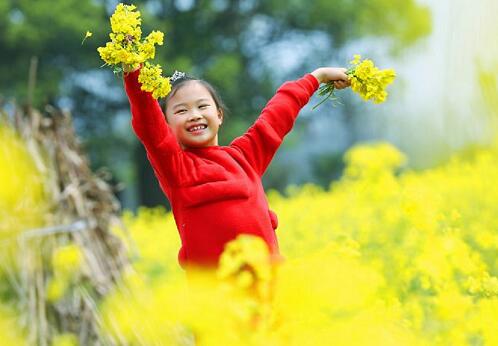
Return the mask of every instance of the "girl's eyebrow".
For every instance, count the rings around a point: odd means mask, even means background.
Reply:
[[[197,100],[196,99],[196,103],[204,102],[208,102],[211,100],[207,98],[201,98]],[[174,104],[173,109],[177,109],[175,108],[182,106],[187,106],[187,104],[185,103],[180,103],[175,105]]]

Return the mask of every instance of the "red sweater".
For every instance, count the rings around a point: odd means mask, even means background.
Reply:
[[[291,130],[299,112],[319,86],[317,79],[309,73],[297,81],[284,83],[265,107],[259,117],[246,133],[232,141],[229,146],[213,146],[201,148],[190,148],[182,150],[167,123],[158,102],[147,92],[141,91],[138,76],[139,70],[125,76],[125,87],[130,103],[132,118],[131,122],[134,131],[145,147],[150,162],[161,187],[170,202],[182,244],[178,257],[180,265],[185,268],[189,265],[216,266],[225,244],[241,233],[257,235],[264,239],[269,248],[272,258],[276,260],[280,258],[275,230],[277,226],[277,216],[269,209],[261,178],[286,134]]]

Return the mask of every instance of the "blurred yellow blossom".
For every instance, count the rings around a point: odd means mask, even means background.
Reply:
[[[49,208],[49,196],[45,190],[46,177],[42,174],[21,138],[16,134],[12,128],[0,122],[0,180],[1,184],[0,193],[0,239],[4,239],[31,228],[41,227],[47,222],[46,218]]]
[[[77,273],[81,266],[83,258],[82,252],[78,246],[73,244],[60,247],[55,250],[52,255],[52,263],[53,269],[55,274],[64,277],[69,277]]]
[[[248,288],[255,286],[261,295],[267,294],[266,290],[266,286],[271,278],[272,273],[269,250],[265,242],[259,237],[247,234],[241,234],[234,240],[226,244],[224,252],[220,258],[220,262],[217,274],[218,278],[223,280],[230,279],[234,280],[239,287],[244,288]]]
[[[65,334],[56,335],[53,339],[52,344],[52,346],[78,346],[79,344],[77,336],[73,334],[69,333],[65,333]]]
[[[9,309],[0,304],[0,329],[1,341],[2,345],[23,346],[28,344],[28,338],[24,336],[21,328],[17,322],[17,316],[16,312]]]
[[[66,293],[69,287],[69,283],[66,277],[60,276],[55,276],[48,280],[46,291],[46,297],[49,302],[55,302],[61,299]]]

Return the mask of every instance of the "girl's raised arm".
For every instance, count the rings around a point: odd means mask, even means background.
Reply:
[[[318,88],[320,83],[333,81],[336,88],[341,89],[349,86],[350,84],[344,68],[327,67],[319,68],[312,72],[295,81],[287,82],[281,86],[267,104],[256,121],[244,135],[235,139],[230,145],[239,149],[261,177],[264,174],[276,151],[282,142],[285,136],[292,128],[299,112],[308,102],[312,95]]]
[[[168,191],[168,186],[175,178],[176,167],[181,156],[181,149],[174,135],[166,122],[165,117],[157,100],[153,98],[150,92],[142,91],[138,79],[139,69],[125,74],[124,79],[125,89],[129,99],[132,116],[131,124],[134,131],[146,149],[147,156],[165,194],[169,196]]]
[[[239,149],[259,175],[262,176],[266,170],[276,151],[282,142],[285,136],[292,128],[299,112],[307,103],[320,84],[312,74],[307,74],[298,80],[284,83],[277,91],[267,104],[258,118],[245,134],[235,139],[230,145]]]
[[[130,72],[125,74],[124,79],[125,89],[129,99],[132,116],[131,124],[137,136],[148,150],[152,151],[160,146],[162,152],[177,152],[181,149],[174,135],[167,124],[165,117],[157,100],[152,97],[151,93],[140,90],[140,84],[138,81],[139,69]]]

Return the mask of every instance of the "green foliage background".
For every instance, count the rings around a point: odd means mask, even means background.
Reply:
[[[431,32],[430,11],[413,0],[401,1],[392,0],[357,1],[299,0],[236,0],[232,1],[212,0],[171,1],[133,1],[142,13],[144,34],[156,29],[166,33],[165,45],[157,50],[156,61],[164,67],[166,73],[182,70],[212,82],[219,90],[230,110],[230,117],[220,134],[220,144],[224,145],[247,129],[281,82],[272,79],[271,71],[281,68],[281,61],[267,62],[262,56],[275,48],[277,43],[292,42],[291,37],[323,34],[329,43],[312,48],[309,52],[294,51],[298,63],[283,73],[288,79],[294,79],[305,73],[338,57],[344,45],[362,37],[385,37],[392,52],[395,53]],[[47,104],[71,108],[75,119],[75,125],[91,158],[94,168],[108,166],[117,178],[129,186],[138,183],[138,204],[153,205],[165,202],[158,188],[142,149],[130,130],[128,104],[122,89],[122,83],[108,69],[98,69],[102,64],[96,51],[97,47],[105,44],[110,27],[108,20],[116,5],[116,1],[72,0],[0,0],[0,95],[7,100],[15,99],[17,103],[26,104],[29,65],[33,56],[39,60],[33,105],[42,108]],[[278,185],[280,168],[269,170],[264,183],[269,187],[284,188]],[[326,179],[318,168],[315,173],[317,183]],[[93,36],[80,44],[87,30],[93,32]],[[336,177],[342,165],[331,166]],[[328,164],[317,163],[317,168]]]

